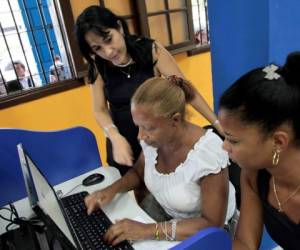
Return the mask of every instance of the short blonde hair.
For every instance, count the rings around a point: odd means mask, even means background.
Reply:
[[[141,85],[139,87],[134,94],[131,100],[131,105],[144,105],[150,108],[155,115],[168,118],[172,117],[176,113],[182,114],[182,117],[185,117],[186,109],[186,104],[191,101],[194,97],[195,93],[193,86],[187,81],[183,79],[176,76],[172,76],[168,78],[154,77],[147,80]]]

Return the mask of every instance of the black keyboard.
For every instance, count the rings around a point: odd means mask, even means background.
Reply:
[[[81,192],[73,195],[68,196],[61,199],[66,213],[73,227],[80,242],[84,249],[91,250],[97,249],[114,250],[124,250],[133,249],[128,241],[124,241],[119,244],[115,246],[108,245],[102,238],[105,233],[112,223],[106,215],[101,209],[98,209],[91,214],[92,215],[87,215],[86,207],[84,203],[84,198],[89,194],[86,192]]]

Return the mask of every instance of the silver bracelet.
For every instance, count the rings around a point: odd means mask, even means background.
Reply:
[[[163,232],[165,236],[165,240],[170,241],[172,240],[171,236],[168,234],[167,221],[164,221],[164,228],[161,221],[160,225],[162,230],[162,232]]]
[[[176,232],[177,220],[172,220],[171,229],[171,237],[173,241],[176,239]]]
[[[119,129],[113,124],[109,124],[111,125],[105,126],[103,128],[105,137],[109,137],[109,130],[113,128],[117,130]]]

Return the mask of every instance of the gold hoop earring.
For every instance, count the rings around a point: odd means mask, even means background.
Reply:
[[[272,163],[275,168],[277,165],[278,165],[280,157],[280,151],[279,150],[275,150],[272,158]]]

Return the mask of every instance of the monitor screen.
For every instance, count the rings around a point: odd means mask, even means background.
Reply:
[[[29,201],[31,207],[37,203],[38,202],[38,198],[33,181],[31,174],[27,166],[28,166],[28,164],[22,144],[21,143],[17,145],[17,148],[19,156],[20,164],[23,175],[24,180],[27,193]]]
[[[47,180],[40,171],[36,165],[29,156],[23,148],[22,151],[20,146],[20,149],[23,153],[25,160],[27,171],[32,178],[35,190],[37,197],[31,201],[35,202],[31,205],[38,205],[42,209],[43,213],[50,217],[51,219],[65,235],[74,246],[76,246],[68,226],[62,211],[57,197],[53,187],[49,184]],[[31,186],[30,182],[30,179],[26,178],[24,182],[29,182],[25,185]],[[28,194],[29,196],[29,191]]]

